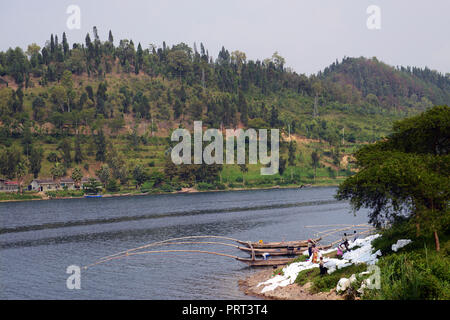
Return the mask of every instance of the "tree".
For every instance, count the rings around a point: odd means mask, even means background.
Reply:
[[[52,167],[50,170],[50,171],[52,175],[53,179],[58,179],[66,175],[66,167],[58,162],[56,162]]]
[[[19,187],[19,192],[22,193],[23,193],[22,185],[25,177],[27,175],[29,168],[28,160],[24,159],[23,160],[17,163],[16,172],[16,179],[18,183]]]
[[[72,161],[71,152],[72,149],[71,142],[67,137],[66,139],[62,140],[59,145],[58,148],[61,152],[62,153],[61,158],[63,161],[67,169],[70,165]]]
[[[30,172],[34,174],[34,178],[38,178],[39,172],[40,174],[42,160],[43,158],[43,154],[44,152],[42,147],[33,147],[31,151],[29,160],[30,166]]]
[[[240,119],[242,123],[246,126],[248,125],[248,105],[246,101],[245,97],[242,92],[243,91],[239,91],[238,106],[239,109],[238,109],[241,113]]]
[[[109,166],[106,164],[105,164],[101,166],[101,167],[96,173],[100,180],[103,184],[105,188],[109,181],[111,177],[111,174]]]
[[[181,103],[179,99],[177,99],[175,100],[174,109],[174,119],[179,119],[183,112],[183,108]]]
[[[31,43],[33,44],[29,45],[28,46],[26,53],[31,59],[34,56],[38,56],[41,49],[36,43]]]
[[[55,85],[50,91],[51,97],[51,99],[56,108],[58,108],[61,112],[65,112],[65,107],[67,103],[67,94],[66,90],[63,86],[59,85]]]
[[[370,222],[377,226],[382,225],[386,222],[394,222],[399,219],[405,219],[416,224],[417,236],[424,232],[431,232],[434,236],[437,251],[440,247],[438,232],[447,230],[450,223],[448,212],[448,205],[450,197],[450,157],[448,153],[450,149],[450,108],[446,106],[437,106],[417,116],[396,122],[393,127],[393,133],[384,140],[363,147],[356,152],[356,163],[359,170],[357,174],[348,178],[340,185],[336,198],[340,200],[348,199],[355,210],[365,207],[372,209],[369,214]]]
[[[239,164],[239,168],[242,174],[243,178],[243,181],[245,185],[245,173],[249,172],[247,171],[249,170],[247,165],[245,164]]]
[[[168,57],[168,66],[170,70],[174,77],[178,76],[181,79],[191,68],[191,62],[189,57],[189,53],[185,50],[179,49],[175,50],[173,50],[169,52]]]
[[[74,159],[75,163],[79,164],[80,163],[82,162],[84,158],[81,146],[81,139],[78,135],[75,139],[75,147],[74,151],[75,151]]]
[[[290,166],[294,166],[295,164],[296,157],[295,156],[297,148],[296,146],[296,142],[294,141],[290,141],[288,147],[288,162]]]
[[[85,193],[88,194],[92,194],[94,195],[99,193],[102,189],[102,183],[96,179],[94,178],[90,178],[88,182],[89,183],[84,184],[83,187]]]
[[[118,184],[116,179],[111,179],[106,186],[106,190],[110,192],[118,192],[120,190],[120,186]]]
[[[105,136],[102,130],[99,131],[99,132],[94,138],[97,149],[96,154],[96,160],[99,161],[104,162],[106,158],[106,155],[107,145]]]
[[[69,53],[69,45],[67,39],[66,33],[64,31],[63,33],[63,39],[62,43],[64,56],[65,58]]]
[[[147,178],[147,176],[142,165],[139,164],[135,166],[132,172],[133,179],[135,180],[136,184],[136,188],[138,188],[144,183]]]
[[[72,72],[68,70],[65,70],[63,73],[61,81],[62,86],[68,91],[72,90],[73,88]]]
[[[12,179],[16,177],[17,168],[17,164],[23,161],[22,156],[23,158],[21,151],[16,147],[11,147],[6,149],[7,150],[2,149],[0,153],[0,173],[9,179]]]
[[[112,133],[116,134],[124,127],[125,123],[124,119],[122,115],[115,117],[108,123],[109,128],[110,128]]]
[[[43,110],[45,107],[45,103],[41,96],[37,96],[33,101],[32,103],[33,117],[34,120],[39,121],[43,120],[44,116],[44,112]]]
[[[79,187],[83,176],[81,169],[77,167],[73,171],[71,177],[75,183],[76,186]]]
[[[111,29],[109,32],[108,41],[113,44],[114,40],[114,39]]]
[[[316,182],[317,165],[318,166],[320,162],[320,155],[318,151],[319,150],[314,150],[311,155],[312,165],[314,169],[314,182]]]
[[[278,171],[280,176],[282,177],[284,173],[286,168],[286,164],[287,162],[285,158],[281,157],[280,156],[279,163],[279,167]]]
[[[270,124],[273,129],[279,125],[278,110],[275,106],[272,106],[271,111],[270,120]]]

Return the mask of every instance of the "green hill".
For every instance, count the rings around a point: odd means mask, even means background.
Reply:
[[[346,58],[309,77],[286,68],[284,58],[275,53],[272,57],[259,61],[247,60],[244,52],[222,49],[217,58],[211,57],[203,44],[190,47],[184,43],[145,48],[131,40],[122,40],[116,46],[111,31],[108,41],[101,41],[95,27],[92,37],[88,34],[83,44],[69,44],[64,33],[61,42],[54,34],[42,48],[35,44],[30,45],[25,52],[20,48],[0,52],[0,175],[9,178],[24,177],[25,184],[33,176],[45,177],[71,175],[75,167],[80,168],[84,176],[100,175],[99,169],[106,164],[112,180],[117,181],[123,191],[146,184],[145,190],[162,189],[169,190],[195,186],[206,189],[233,187],[256,187],[283,184],[315,183],[335,184],[351,172],[351,152],[361,144],[377,140],[389,134],[393,121],[416,114],[436,104],[447,104],[450,100],[450,78],[426,68],[394,68],[374,59]],[[205,126],[215,128],[280,128],[283,133],[281,152],[286,165],[281,175],[265,177],[259,175],[259,165],[249,165],[247,169],[226,165],[206,175],[196,168],[189,168],[193,174],[177,172],[168,179],[166,152],[170,146],[169,137],[172,130],[181,126],[191,129],[195,120],[202,120]],[[17,163],[25,164],[26,174],[18,174]],[[315,162],[311,159],[314,151],[320,158]],[[139,179],[139,170],[144,173]]]

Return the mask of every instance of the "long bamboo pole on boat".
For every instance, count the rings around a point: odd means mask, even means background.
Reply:
[[[154,246],[158,246],[165,243],[170,242],[181,240],[194,239],[203,239],[207,238],[220,239],[224,239],[236,242],[239,242],[240,240],[228,237],[220,236],[187,236],[185,237],[173,238],[155,242],[145,245],[139,247],[133,248],[100,258],[100,259],[97,260],[109,259],[108,258],[140,250],[150,247]]]
[[[169,245],[188,244],[213,244],[227,246],[235,248],[239,248],[239,246],[237,245],[225,243],[220,242],[208,241],[201,242],[193,241],[186,241],[184,242],[167,242],[160,245],[162,246]]]
[[[320,236],[322,237],[326,237],[339,232],[348,230],[357,229],[367,229],[367,227],[363,227],[353,226],[355,227],[343,228],[339,229],[335,229]]]
[[[354,229],[365,229],[370,228],[370,227],[355,225],[353,226],[342,228],[338,228],[325,230],[321,231],[315,230],[317,235],[332,233],[338,232],[341,231],[349,230]]]
[[[153,251],[144,251],[128,253],[120,255],[110,257],[110,258],[99,261],[83,267],[83,269],[87,269],[91,267],[111,261],[127,257],[136,255],[140,255],[154,253],[200,253],[211,254],[221,256],[229,257],[230,258],[237,259],[240,257],[227,254],[215,252],[200,250],[157,250]]]
[[[313,225],[303,226],[306,228],[312,228],[329,227],[333,227],[356,226],[370,226],[367,224],[360,224],[356,225],[348,224],[333,224],[331,225]]]

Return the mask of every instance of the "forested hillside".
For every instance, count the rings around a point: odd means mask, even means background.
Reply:
[[[316,176],[331,179],[349,174],[351,169],[348,154],[360,144],[374,141],[387,135],[394,120],[416,114],[436,104],[450,104],[450,77],[428,69],[389,66],[373,58],[346,58],[309,77],[286,67],[285,59],[277,53],[264,60],[247,60],[245,52],[222,49],[217,57],[212,57],[202,43],[189,46],[183,43],[170,46],[165,43],[161,46],[136,44],[131,40],[115,41],[111,30],[107,40],[100,39],[95,26],[92,34],[87,34],[84,43],[71,44],[64,33],[61,38],[53,34],[43,47],[31,43],[25,52],[21,47],[0,53],[0,175],[12,179],[29,180],[33,177],[59,177],[69,175],[77,168],[85,175],[101,175],[104,168],[105,185],[113,180],[119,184],[140,186],[149,181],[151,186],[161,184],[172,169],[165,167],[170,131],[178,127],[192,128],[193,120],[202,120],[205,126],[217,128],[280,128],[283,133],[281,172],[275,179],[292,183],[316,181]],[[210,174],[170,173],[181,181],[193,184],[204,181],[248,185],[262,178],[257,176],[258,168],[223,167],[213,169],[212,178],[204,178]]]

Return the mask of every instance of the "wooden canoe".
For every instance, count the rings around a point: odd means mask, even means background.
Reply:
[[[257,267],[274,266],[278,266],[285,265],[292,261],[295,258],[280,258],[264,260],[260,259],[250,259],[237,257],[236,260],[243,262],[252,267]]]
[[[249,248],[260,249],[281,248],[286,248],[291,247],[296,248],[303,247],[307,247],[308,240],[289,241],[277,242],[260,243],[258,242],[247,242],[238,240],[237,242]],[[320,238],[315,238],[317,239],[313,239],[316,243],[322,239]]]
[[[273,248],[257,249],[253,249],[254,254],[257,256],[261,256],[266,253],[267,253],[271,256],[295,256],[300,254],[307,250],[307,247],[301,247],[297,248]],[[243,247],[239,246],[238,249],[252,255],[252,249],[248,247]]]
[[[305,247],[299,247],[297,248],[271,248],[257,249],[253,249],[255,256],[261,256],[266,253],[267,253],[271,256],[297,256],[301,254],[309,248]],[[252,249],[247,247],[238,247],[238,249],[247,253],[252,256]],[[325,245],[316,247],[320,250],[324,250],[328,249],[332,247],[331,243],[330,245]]]

